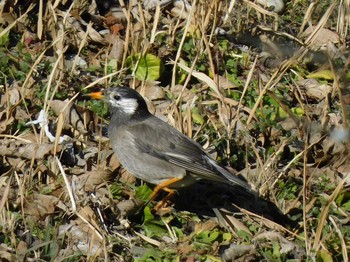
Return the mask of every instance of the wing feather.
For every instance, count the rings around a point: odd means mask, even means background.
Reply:
[[[217,181],[229,183],[229,182],[241,185],[243,187],[249,186],[245,182],[233,175],[217,164],[215,160],[211,159],[207,153],[203,150],[201,146],[158,118],[152,116],[145,121],[132,123],[128,128],[130,134],[132,134],[138,149],[142,152],[164,160],[183,168],[192,174],[197,175],[201,178]],[[163,134],[169,134],[166,138]]]

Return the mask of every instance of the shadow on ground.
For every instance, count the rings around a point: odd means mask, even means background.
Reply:
[[[284,215],[275,204],[258,196],[253,192],[249,192],[242,188],[229,186],[225,184],[216,183],[216,184],[202,181],[190,187],[179,190],[177,195],[171,200],[175,204],[174,208],[179,211],[189,211],[204,216],[215,216],[212,208],[222,208],[233,213],[239,213],[240,211],[237,207],[242,208],[260,216],[271,220],[283,226],[290,228],[296,226],[297,222],[292,220],[288,215]]]

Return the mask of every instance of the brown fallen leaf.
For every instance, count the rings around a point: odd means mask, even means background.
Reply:
[[[29,196],[25,199],[24,210],[24,214],[31,217],[36,220],[39,220],[44,218],[48,215],[54,213],[55,209],[55,207],[59,201],[59,199],[53,196],[41,194],[34,193],[34,194]]]
[[[3,133],[7,133],[7,131],[11,126],[15,119],[14,118],[11,113],[10,115],[8,111],[7,113],[7,109],[6,109],[0,112],[0,134]]]
[[[330,92],[332,91],[332,87],[326,84],[321,84],[315,79],[311,78],[309,79],[305,79],[298,81],[298,84],[302,92],[308,97],[314,99],[319,99],[317,100],[325,99]]]
[[[71,248],[76,251],[78,251],[85,255],[88,255],[92,257],[97,257],[101,255],[103,250],[103,244],[99,234],[86,222],[81,220],[82,219],[77,219],[68,224],[60,226],[58,236],[64,236],[68,241],[72,243]]]
[[[223,252],[222,256],[225,261],[237,261],[237,259],[242,257],[248,254],[251,254],[256,253],[256,247],[253,245],[241,244],[243,245],[232,244]]]
[[[14,88],[10,88],[8,92],[9,100],[10,104],[13,105],[17,104],[19,101],[21,97],[20,94],[19,90],[15,87]]]
[[[283,237],[281,233],[279,232],[270,231],[266,231],[258,234],[253,238],[253,241],[259,241],[259,242],[263,240],[276,241],[278,241],[281,247],[280,251],[282,255],[290,252],[299,248],[296,244],[291,241],[290,241]]]
[[[181,94],[181,98],[183,102],[186,102],[192,100],[195,96],[195,94],[190,91],[190,90],[186,88],[185,89],[183,85],[179,85],[179,84],[172,87],[171,87],[170,91],[176,98],[180,96]]]
[[[136,180],[135,176],[134,176],[126,170],[124,169],[122,169],[121,172],[120,180],[128,184],[134,184]]]
[[[16,248],[16,252],[17,258],[16,256],[16,261],[25,261],[25,257],[27,253],[28,248],[26,242],[22,241],[20,241],[17,246]]]
[[[106,166],[108,166],[111,170],[115,170],[120,167],[120,163],[113,151],[112,150],[111,155],[108,162],[107,161]]]
[[[218,80],[219,84],[217,84],[221,87],[220,88],[226,89],[224,90],[231,89],[237,87],[237,86],[226,77],[224,76],[218,75]]]
[[[144,205],[144,202],[140,200],[136,199],[130,199],[122,201],[121,201],[115,205],[120,212],[121,217],[128,217],[131,215],[135,215],[140,208]]]
[[[188,254],[192,252],[193,251],[193,247],[191,245],[181,244],[183,245],[179,245],[177,248],[177,249],[180,254]]]
[[[160,82],[154,81],[146,81],[145,86],[145,87],[140,90],[141,94],[145,97],[152,101],[153,100],[165,99],[165,93],[163,88],[157,85]]]
[[[198,234],[204,231],[210,230],[209,231],[213,229],[217,226],[217,223],[216,222],[212,220],[208,220],[203,223],[197,223],[195,224],[195,228],[194,230],[195,234]]]
[[[63,113],[64,123],[63,128],[66,129],[71,127],[83,134],[87,133],[87,131],[84,125],[84,121],[89,122],[91,118],[90,112],[74,104],[69,104],[68,100],[63,101],[59,100],[53,100],[50,104],[51,107],[54,111],[56,115]]]
[[[318,33],[312,45],[313,48],[317,48],[327,46],[327,42],[331,42],[335,44],[339,43],[340,39],[339,34],[335,32],[325,28],[320,28]],[[305,38],[312,34],[317,27],[318,26],[310,26],[305,30],[301,36],[301,37],[305,37]]]
[[[111,172],[107,170],[97,170],[93,171],[86,171],[83,175],[79,176],[77,176],[75,180],[75,184],[76,188],[84,188],[84,191],[91,191],[95,190],[96,187],[101,184],[104,183],[110,179]]]
[[[3,244],[0,245],[0,255],[1,261],[6,261],[4,262],[11,261],[16,261],[14,253],[12,248],[3,243]]]
[[[121,62],[123,58],[124,50],[124,40],[118,35],[120,34],[109,34],[105,35],[106,42],[107,40],[111,45],[111,49],[109,55],[108,55],[110,59],[114,59],[118,62]],[[115,24],[111,30],[117,31],[115,30],[119,30],[114,27],[116,26]]]
[[[4,140],[0,140],[0,156],[16,157],[28,159],[42,159],[50,153],[54,146],[53,144],[49,144],[43,143],[44,144],[30,143],[26,143],[21,141],[9,139],[2,139]]]

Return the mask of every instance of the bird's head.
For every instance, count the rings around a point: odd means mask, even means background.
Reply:
[[[141,95],[135,90],[131,88],[127,87],[116,87],[114,88],[109,88],[103,91],[99,92],[95,92],[87,94],[89,97],[96,99],[100,99],[105,101],[109,103],[112,115],[118,115],[118,117],[124,117],[131,118],[148,116],[150,114],[148,110],[147,105],[145,101]]]

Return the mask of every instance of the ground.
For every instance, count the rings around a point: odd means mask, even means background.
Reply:
[[[349,21],[350,7],[348,1],[287,1],[282,11],[248,1],[190,1],[184,5],[182,1],[173,1],[158,7],[149,1],[123,6],[112,13],[109,4],[104,9],[93,1],[76,3],[71,1],[5,1],[0,6],[0,233],[0,256],[3,261],[292,261],[348,261],[350,240],[349,141],[348,117],[349,105]],[[164,195],[160,194],[155,201],[148,202],[153,186],[136,179],[121,166],[110,147],[106,130],[109,120],[108,106],[102,102],[88,100],[84,93],[120,85],[131,86],[143,95],[151,112],[199,143],[223,166],[249,183],[254,192],[207,181],[201,181],[191,187],[178,190],[176,196],[157,212],[152,209]]]

